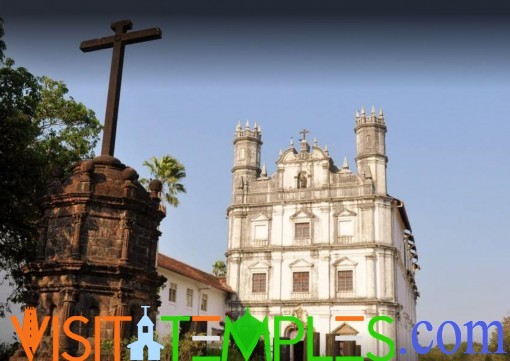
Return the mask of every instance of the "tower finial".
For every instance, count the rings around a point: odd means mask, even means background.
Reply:
[[[373,104],[371,110],[371,115],[375,115],[376,114],[375,107]]]
[[[340,173],[352,173],[349,167],[348,161],[346,156],[345,156],[343,161],[343,165],[341,171],[340,169]]]
[[[364,106],[362,106],[361,111],[361,115],[364,116],[365,116],[365,110]]]
[[[318,145],[317,140],[316,136],[315,138],[314,136],[313,145],[316,146]]]
[[[246,129],[250,129],[249,121],[247,119],[245,126]]]
[[[238,121],[238,123],[236,127],[236,131],[241,131],[242,130],[240,121]]]
[[[290,146],[294,146],[294,141],[292,136],[290,139]]]
[[[267,177],[267,172],[266,165],[264,162],[261,170],[261,176],[263,177]]]

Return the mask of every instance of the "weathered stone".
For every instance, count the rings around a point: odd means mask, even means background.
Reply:
[[[132,316],[136,321],[141,305],[148,305],[154,316],[160,303],[157,289],[164,283],[164,278],[158,275],[155,267],[157,244],[160,233],[157,229],[165,215],[159,206],[155,187],[151,187],[151,195],[138,181],[138,175],[134,169],[127,167],[114,157],[103,155],[92,160],[88,160],[75,165],[71,175],[60,181],[61,173],[55,171],[52,192],[44,199],[44,213],[39,225],[40,234],[37,260],[26,268],[31,281],[30,290],[35,297],[34,303],[38,311],[38,317],[58,315],[61,325],[70,316],[81,315],[90,319],[99,315],[104,316],[123,315]],[[74,355],[80,355],[79,343],[62,336],[60,340],[60,349]],[[51,356],[50,335],[44,337],[36,355],[38,361]],[[101,339],[113,339],[113,322],[101,324]],[[93,327],[82,326],[73,331],[92,341],[95,337]],[[122,328],[122,338],[133,336],[134,329],[127,325]],[[12,360],[26,360],[25,356],[18,354]]]

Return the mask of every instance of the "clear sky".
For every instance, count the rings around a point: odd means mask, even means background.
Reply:
[[[354,112],[362,106],[383,108],[387,124],[388,192],[405,201],[417,244],[422,269],[418,274],[418,319],[429,320],[437,327],[444,320],[466,321],[500,319],[510,313],[510,291],[508,287],[510,244],[507,228],[510,217],[509,164],[510,105],[510,23],[506,17],[376,16],[307,16],[305,11],[297,16],[177,16],[138,12],[132,9],[71,17],[22,16],[19,12],[4,12],[7,55],[35,74],[66,81],[72,96],[94,110],[101,120],[104,116],[111,50],[84,54],[79,49],[80,41],[112,34],[109,23],[128,17],[134,22],[134,30],[156,26],[162,27],[163,40],[128,46],[126,52],[115,156],[148,177],[143,160],[170,153],[186,165],[187,176],[184,182],[189,193],[181,196],[181,207],[169,210],[161,228],[160,251],[209,272],[216,259],[224,259],[227,240],[226,209],[230,203],[234,129],[238,121],[257,121],[263,129],[262,159],[272,174],[279,149],[288,147],[290,137],[298,138],[300,129],[307,128],[322,147],[326,143],[337,165],[346,155],[353,169],[355,164]]]

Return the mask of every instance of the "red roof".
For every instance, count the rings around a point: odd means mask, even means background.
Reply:
[[[175,259],[160,253],[159,252],[157,262],[158,266],[182,275],[190,278],[210,286],[228,293],[235,293],[226,283],[225,278],[221,278],[205,272]]]

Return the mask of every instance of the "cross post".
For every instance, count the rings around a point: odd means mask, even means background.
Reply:
[[[103,138],[101,155],[114,155],[116,133],[122,74],[125,44],[126,45],[153,40],[161,39],[162,33],[159,28],[152,28],[130,32],[126,32],[132,29],[132,22],[129,20],[123,20],[112,23],[110,28],[114,29],[115,35],[81,42],[80,48],[83,52],[87,52],[105,49],[109,48],[113,48],[108,92],[106,109]]]
[[[302,134],[303,137],[302,140],[306,140],[306,134],[310,132],[308,131],[310,130],[304,129],[300,132],[298,133]]]

